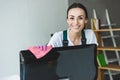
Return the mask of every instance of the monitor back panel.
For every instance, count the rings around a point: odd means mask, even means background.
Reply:
[[[90,45],[90,46],[77,47],[72,49],[64,49],[63,51],[61,50],[57,52],[60,54],[60,55],[58,59],[57,60],[58,64],[57,62],[57,67],[56,71],[59,77],[66,77],[70,80],[96,80],[97,74],[97,69],[96,54],[96,47],[94,45]]]
[[[21,80],[59,80],[59,78],[67,77],[67,79],[72,80],[96,80],[97,76],[97,68],[96,51],[96,45],[92,44],[94,45],[76,46],[64,47],[54,48],[44,57],[38,60],[36,59],[35,58],[30,51],[26,50],[20,52],[20,68]]]

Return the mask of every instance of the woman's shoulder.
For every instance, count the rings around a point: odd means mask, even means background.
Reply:
[[[53,34],[52,38],[55,39],[61,39],[63,35],[63,31],[58,31],[54,33]]]
[[[91,29],[85,29],[84,31],[87,33],[93,33],[93,30]]]
[[[53,34],[55,35],[62,35],[63,33],[63,31],[58,31]]]

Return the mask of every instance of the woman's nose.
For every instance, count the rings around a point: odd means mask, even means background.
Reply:
[[[78,24],[78,19],[75,19],[74,22],[74,24]]]

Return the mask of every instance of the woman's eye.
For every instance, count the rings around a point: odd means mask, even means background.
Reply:
[[[74,17],[70,18],[72,20],[75,18],[72,18]]]
[[[84,19],[81,17],[79,17],[79,19]]]

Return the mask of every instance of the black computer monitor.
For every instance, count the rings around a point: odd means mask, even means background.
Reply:
[[[21,70],[20,69],[21,75],[21,80],[59,80],[59,78],[67,78],[69,80],[96,80],[97,78],[97,67],[96,52],[97,46],[94,44],[91,44],[87,45],[73,46],[65,47],[61,47],[53,48],[47,55],[42,58],[37,60],[32,54],[31,52],[27,50],[23,50],[20,52],[20,56]],[[22,60],[23,58],[23,62]]]
[[[63,49],[61,47],[61,51],[60,49],[56,52],[60,53],[60,55],[57,60],[57,62],[58,62],[56,71],[58,76],[61,77],[66,77],[70,80],[96,80],[97,78],[97,67],[96,52],[96,45],[84,45],[80,46],[72,47],[67,48],[67,47]]]

